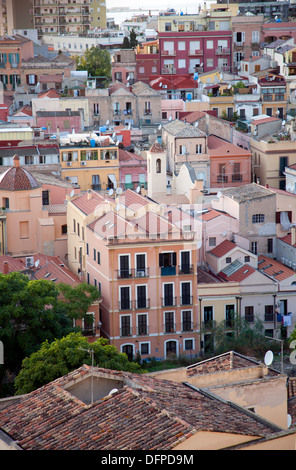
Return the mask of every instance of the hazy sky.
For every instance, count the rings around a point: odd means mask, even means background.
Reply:
[[[138,9],[139,8],[146,10],[151,9],[156,9],[165,10],[169,8],[173,8],[177,10],[181,10],[189,13],[193,12],[197,12],[199,4],[203,4],[203,1],[195,0],[181,1],[183,0],[120,0],[106,0],[107,8],[118,7],[122,7],[126,6],[132,8]]]

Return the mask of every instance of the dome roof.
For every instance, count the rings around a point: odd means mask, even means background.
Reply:
[[[38,188],[40,185],[34,177],[27,170],[20,166],[18,154],[13,157],[14,165],[6,171],[0,175],[0,190],[16,191],[23,190],[29,190]]]

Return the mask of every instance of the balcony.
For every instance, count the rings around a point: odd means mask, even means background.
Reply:
[[[166,323],[164,326],[164,333],[175,333],[176,331],[176,327],[174,323]]]
[[[132,336],[132,327],[128,326],[127,326],[120,328],[120,337],[128,337]]]
[[[245,317],[245,321],[249,323],[254,323],[254,314],[246,314]]]
[[[161,302],[162,307],[172,307],[177,305],[177,297],[169,296],[162,298],[161,300],[162,304]]]
[[[142,325],[137,327],[137,336],[145,336],[149,335],[149,327],[146,325]]]
[[[126,268],[128,269],[124,269],[116,270],[116,275],[117,279],[119,279],[138,278],[149,277],[149,268],[134,268],[136,269]],[[100,187],[96,190],[100,190],[101,185],[92,185]]]
[[[193,296],[189,295],[182,295],[180,298],[180,305],[183,306],[188,305],[192,305],[193,303]]]
[[[178,267],[178,271],[180,275],[187,274],[193,274],[193,265],[191,264],[185,264],[187,265],[182,265]]]
[[[132,310],[132,301],[128,300],[123,300],[125,301],[120,301],[119,304],[119,309],[120,311],[127,310]]]
[[[275,315],[272,313],[265,313],[264,317],[264,321],[267,322],[274,322],[275,318]]]
[[[202,325],[203,329],[207,330],[212,329],[216,326],[216,322],[213,320],[206,320],[202,322]]]
[[[146,298],[142,299],[137,299],[135,302],[135,309],[139,310],[140,309],[146,309],[150,308],[150,299],[145,299]]]
[[[174,50],[163,50],[161,53],[161,55],[166,56],[174,56],[176,55],[176,51]]]
[[[183,333],[193,331],[193,323],[191,322],[185,322],[181,324],[183,325],[182,326],[181,329]]]
[[[232,182],[241,182],[242,180],[242,174],[233,174],[232,177]]]
[[[188,54],[188,55],[192,56],[196,56],[203,55],[203,50],[190,50]]]
[[[221,47],[220,49],[220,47],[216,49],[215,52],[216,55],[229,55],[230,53],[230,48],[225,48]]]
[[[173,68],[164,67],[166,68],[162,68],[161,71],[162,74],[176,74],[176,68],[171,67]]]
[[[116,270],[117,274],[117,279],[125,279],[133,277],[133,270],[131,269],[119,269],[121,270]]]
[[[176,266],[164,266],[160,267],[161,271],[161,276],[176,275]]]
[[[135,278],[149,277],[149,268],[137,268],[134,270],[134,274]]]

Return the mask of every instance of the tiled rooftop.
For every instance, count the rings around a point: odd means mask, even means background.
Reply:
[[[233,242],[229,240],[224,240],[224,241],[210,251],[208,252],[219,258],[223,256],[238,246]]]
[[[264,437],[281,430],[276,426],[271,424],[258,417],[211,394],[195,388],[189,385],[158,379],[145,374],[138,375],[95,368],[93,374],[98,380],[112,377],[116,380],[123,381],[123,386],[112,395],[95,400],[93,404],[86,404],[70,392],[69,386],[87,379],[91,374],[91,367],[84,366],[79,369],[28,394],[0,410],[0,429],[17,442],[20,447],[27,450],[169,450],[199,431],[230,433],[253,436]]]

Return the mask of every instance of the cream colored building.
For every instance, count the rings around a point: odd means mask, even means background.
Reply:
[[[258,139],[250,138],[250,148],[252,155],[253,181],[256,181],[262,185],[268,185],[273,188],[285,189],[286,180],[284,172],[286,167],[296,164],[296,152],[295,141],[289,140],[279,140],[272,136],[268,136],[265,138]]]
[[[86,34],[88,31],[98,27],[103,29],[106,28],[106,0],[77,0],[72,2],[52,0],[50,3],[48,0],[40,0],[34,3],[33,18],[34,28],[38,30],[38,35],[41,39],[44,34],[50,34],[54,35],[70,33],[75,34]]]

